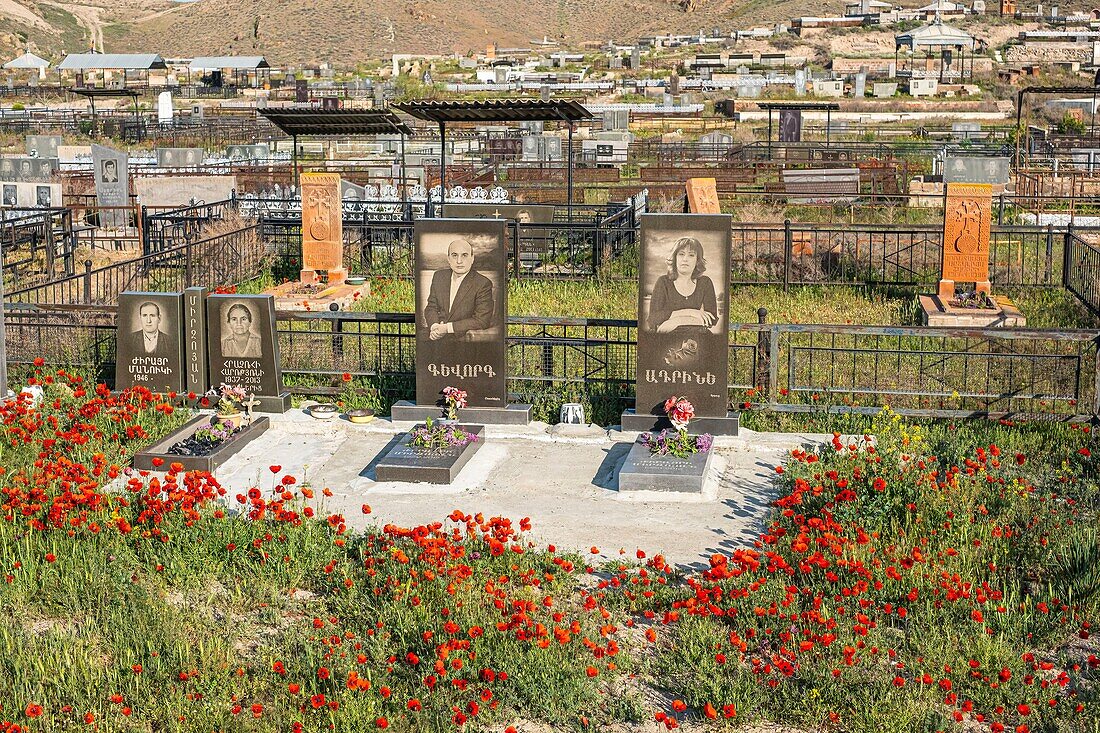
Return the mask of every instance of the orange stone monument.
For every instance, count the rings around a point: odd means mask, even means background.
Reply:
[[[326,272],[329,286],[344,282],[348,273],[343,266],[342,214],[340,194],[340,175],[328,173],[303,173],[301,177],[302,215],[302,268],[299,281],[306,283],[320,282],[318,271]]]
[[[936,296],[922,295],[918,296],[923,325],[951,327],[1024,327],[1027,319],[1007,297],[992,295],[990,280],[990,240],[992,185],[973,183],[946,183],[941,274]],[[956,283],[972,283],[974,292],[960,296],[956,295]]]
[[[943,257],[938,292],[940,299],[945,301],[955,298],[955,282],[975,282],[975,291],[989,295],[992,291],[989,279],[989,250],[992,198],[992,184],[948,183],[946,187],[943,241]]]
[[[686,182],[687,197],[690,213],[705,214],[722,214],[718,197],[715,178],[689,178]]]

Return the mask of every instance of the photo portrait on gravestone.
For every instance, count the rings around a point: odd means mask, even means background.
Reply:
[[[212,387],[223,383],[243,387],[246,391],[259,395],[277,396],[282,390],[278,346],[275,331],[274,299],[269,295],[219,295],[210,295],[206,300],[207,349],[209,361],[209,380]]]
[[[642,257],[639,287],[639,306],[637,411],[641,414],[656,414],[668,396],[686,396],[694,404],[698,415],[725,416],[727,404],[729,246],[730,248],[729,215],[692,215],[646,215],[642,217]]]
[[[505,243],[503,220],[440,219],[431,221],[418,221],[416,230],[417,374],[417,404],[435,404],[444,386],[455,386],[467,391],[470,406],[503,406],[506,402],[504,383],[504,347],[506,316]]]
[[[222,355],[226,357],[241,358],[260,358],[262,354],[262,344],[260,336],[253,328],[253,324],[257,322],[256,309],[254,305],[245,301],[237,301],[224,303],[222,307],[224,325],[222,330],[223,336],[221,342]]]
[[[42,207],[51,207],[51,190],[49,186],[36,186],[36,205]]]
[[[3,184],[2,202],[4,206],[11,206],[13,207],[17,205],[17,187],[13,184]]]
[[[183,388],[182,349],[180,310],[180,293],[167,293],[130,292],[119,295],[116,359],[116,388],[121,389],[141,385],[153,390],[178,391]]]
[[[102,170],[102,181],[106,183],[117,183],[119,179],[118,176],[118,165],[116,160],[112,159],[106,159],[101,162]]]

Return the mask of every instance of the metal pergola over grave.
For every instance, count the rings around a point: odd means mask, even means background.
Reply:
[[[411,129],[395,114],[388,110],[355,110],[308,108],[289,108],[285,109],[258,109],[259,113],[292,139],[292,153],[294,172],[294,186],[298,186],[297,142],[299,136],[328,137],[370,136],[396,133],[401,136],[401,174],[403,195],[405,184],[405,138],[412,135]]]
[[[572,221],[573,195],[573,174],[574,162],[573,139],[574,126],[577,121],[591,118],[592,114],[579,102],[564,100],[544,101],[540,99],[523,98],[485,101],[452,101],[418,100],[392,105],[396,109],[418,119],[438,123],[441,140],[440,178],[441,204],[446,202],[446,123],[489,123],[549,121],[565,122],[568,126],[568,139],[567,196],[568,220]]]
[[[774,110],[822,111],[826,111],[826,147],[830,145],[831,111],[839,111],[840,105],[835,102],[793,101],[769,101],[756,103],[759,108],[768,112],[768,136],[769,158],[772,141],[773,116]]]
[[[140,113],[138,107],[138,92],[132,89],[122,88],[108,88],[82,87],[69,90],[74,94],[87,98],[89,101],[92,118],[93,130],[98,130],[95,103],[96,98],[116,98],[129,97],[133,103],[135,122],[140,122]]]

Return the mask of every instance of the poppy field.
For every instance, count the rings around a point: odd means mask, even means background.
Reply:
[[[536,725],[579,731],[628,724],[640,730],[729,729],[768,721],[812,731],[1100,731],[1100,539],[1093,435],[1087,425],[1007,425],[936,431],[883,412],[863,436],[840,437],[812,452],[796,451],[775,471],[779,497],[756,542],[711,557],[702,570],[673,567],[653,548],[558,548],[536,543],[538,517],[489,517],[460,506],[428,526],[348,529],[348,518],[326,511],[327,487],[311,485],[271,464],[265,486],[223,488],[213,476],[166,465],[149,474],[128,468],[133,453],[187,420],[173,396],[134,390],[113,395],[73,374],[40,370],[30,379],[46,390],[37,406],[27,396],[0,409],[0,611],[0,731],[521,731]]]

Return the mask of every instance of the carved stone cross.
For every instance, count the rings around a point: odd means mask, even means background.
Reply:
[[[256,406],[260,404],[253,393],[249,393],[249,399],[241,403],[245,410],[248,423],[251,424],[253,415],[252,414],[252,409]]]

